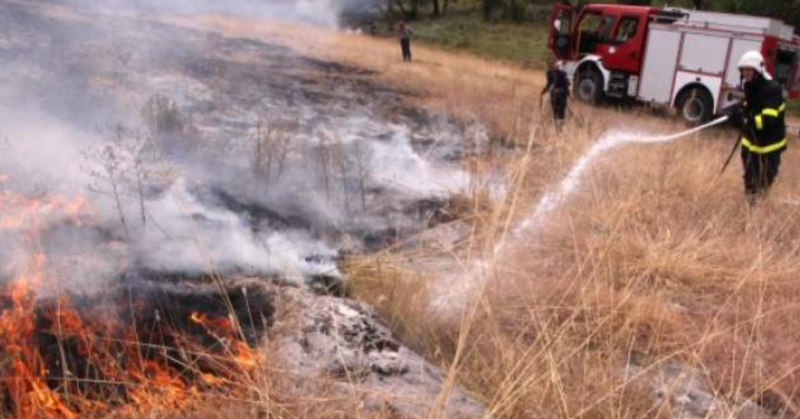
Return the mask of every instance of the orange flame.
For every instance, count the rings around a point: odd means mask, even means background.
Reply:
[[[52,311],[44,315],[50,322],[50,330],[38,330],[37,291],[46,288],[47,257],[40,249],[38,234],[49,218],[68,221],[79,227],[95,210],[83,195],[71,200],[60,197],[33,199],[0,190],[0,232],[22,233],[20,243],[22,254],[30,255],[27,261],[7,267],[13,278],[0,291],[0,311],[0,350],[10,361],[7,366],[0,366],[0,385],[8,396],[5,409],[0,406],[0,416],[7,412],[16,417],[71,419],[106,412],[111,404],[100,393],[97,400],[88,400],[79,379],[64,365],[58,388],[47,383],[54,380],[46,359],[40,351],[37,338],[40,332],[48,333],[59,339],[69,340],[71,348],[104,380],[117,386],[125,386],[125,398],[130,402],[126,408],[139,412],[152,407],[183,408],[191,398],[199,396],[197,388],[189,384],[188,373],[174,366],[184,361],[174,362],[164,349],[142,348],[135,330],[124,330],[112,320],[103,319],[85,320],[67,297],[58,298]],[[237,337],[234,320],[224,316],[212,317],[200,312],[192,312],[190,321],[200,326],[223,345],[222,356],[235,366],[233,374],[252,371],[257,366],[257,358],[247,343]],[[199,383],[208,386],[221,386],[228,383],[226,376],[191,370]],[[132,302],[133,310],[141,310],[143,302]],[[8,179],[0,174],[0,184]],[[187,347],[193,348],[199,345],[189,342]],[[124,336],[124,339],[110,339],[114,336]]]

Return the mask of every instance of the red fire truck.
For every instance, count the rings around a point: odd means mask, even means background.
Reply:
[[[549,41],[549,47],[565,64],[565,69],[573,81],[574,90],[578,99],[595,103],[607,97],[624,99],[629,98],[644,102],[674,107],[685,120],[695,124],[708,120],[727,106],[740,101],[743,96],[737,64],[742,55],[749,50],[760,50],[765,58],[767,69],[783,87],[787,97],[798,98],[800,40],[792,27],[776,19],[673,8],[662,8],[606,4],[590,4],[579,8],[558,2],[552,10]]]

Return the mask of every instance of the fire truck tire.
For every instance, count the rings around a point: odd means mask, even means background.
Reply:
[[[680,117],[691,125],[697,125],[709,121],[713,115],[713,99],[707,89],[700,87],[691,87],[682,92],[679,96],[676,102],[676,108]]]
[[[590,67],[579,71],[575,89],[579,100],[589,103],[596,104],[602,101],[603,97],[603,76],[599,71]]]

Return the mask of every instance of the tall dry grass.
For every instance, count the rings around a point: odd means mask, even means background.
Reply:
[[[735,412],[747,398],[773,414],[797,417],[800,352],[796,336],[800,328],[800,264],[800,224],[795,153],[786,153],[783,172],[769,199],[753,209],[743,199],[738,161],[721,178],[717,175],[733,132],[719,131],[667,145],[632,145],[610,152],[588,173],[578,193],[552,214],[545,224],[508,244],[496,258],[484,251],[484,265],[476,275],[473,260],[463,260],[455,265],[466,266],[447,287],[464,287],[471,297],[456,321],[436,321],[427,302],[436,299],[441,272],[373,270],[370,266],[391,261],[391,257],[364,263],[368,273],[358,276],[362,296],[378,306],[406,341],[431,358],[458,371],[461,382],[482,397],[499,417],[674,417],[673,405],[655,399],[653,375],[674,365],[697,372],[717,394],[720,411],[709,413],[714,417],[745,417]],[[525,168],[532,176],[544,175],[552,185],[594,137],[578,130],[558,147],[526,163],[542,169]],[[542,192],[538,182],[526,182],[518,212],[525,212]],[[662,129],[677,129],[681,126],[663,123]],[[638,367],[635,377],[625,372]],[[478,286],[465,287],[468,281],[477,282]]]
[[[673,403],[655,398],[652,375],[671,364],[696,371],[716,394],[720,408],[709,417],[736,417],[741,398],[752,400],[774,414],[799,415],[800,355],[800,281],[800,241],[798,159],[793,149],[786,154],[782,173],[770,198],[753,209],[743,199],[738,161],[720,178],[717,173],[735,133],[720,130],[665,145],[632,145],[610,152],[588,172],[578,193],[553,212],[542,227],[514,239],[506,234],[607,128],[636,126],[645,131],[676,131],[684,126],[630,110],[598,109],[575,106],[583,125],[572,122],[561,135],[540,124],[538,97],[542,75],[512,66],[416,47],[417,63],[401,64],[393,42],[286,25],[269,25],[229,18],[213,17],[179,23],[217,30],[227,35],[278,39],[306,54],[373,70],[367,77],[410,93],[409,103],[481,122],[499,137],[510,138],[520,147],[492,163],[507,165],[507,197],[486,209],[478,203],[479,191],[474,192],[475,210],[467,221],[472,233],[454,247],[390,252],[349,262],[355,295],[375,306],[403,341],[449,371],[448,383],[463,385],[486,404],[494,417],[634,418],[675,416]],[[433,306],[443,288],[455,291],[453,306]],[[501,255],[492,254],[498,240],[510,240]],[[324,407],[300,416],[325,418]]]

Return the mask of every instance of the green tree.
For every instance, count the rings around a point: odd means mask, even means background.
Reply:
[[[781,1],[777,0],[754,1],[750,0],[717,0],[713,3],[716,9],[733,13],[737,13],[777,18],[795,27],[800,26],[800,1],[796,0]]]

